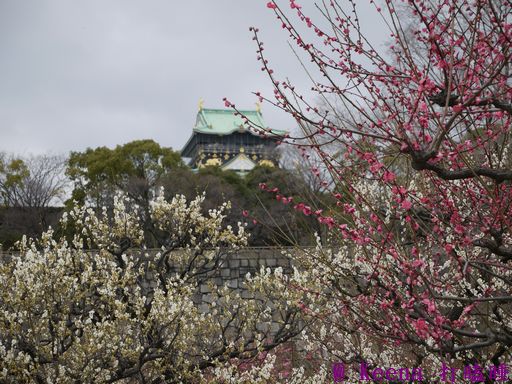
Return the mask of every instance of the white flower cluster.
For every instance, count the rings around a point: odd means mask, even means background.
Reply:
[[[162,193],[150,204],[151,225],[166,235],[160,252],[151,252],[144,248],[144,224],[139,208],[123,195],[118,197],[112,210],[105,209],[97,213],[91,207],[77,207],[63,217],[63,223],[77,230],[71,241],[56,238],[51,230],[36,240],[23,240],[19,245],[19,254],[0,266],[0,362],[0,382],[49,382],[53,383],[131,381],[216,381],[223,380],[229,372],[236,377],[231,366],[232,356],[242,360],[254,357],[272,337],[269,332],[272,324],[282,326],[285,334],[294,329],[285,312],[296,311],[296,297],[288,297],[282,272],[256,274],[254,282],[247,282],[247,289],[259,294],[248,298],[228,287],[217,287],[208,282],[210,293],[200,307],[194,299],[224,256],[246,244],[247,235],[241,223],[237,232],[223,224],[229,203],[203,214],[201,205],[204,195],[188,203],[182,195],[167,201]],[[252,369],[263,381],[269,379],[273,363],[270,357],[263,369]],[[120,244],[126,241],[134,248],[126,249]],[[285,304],[273,303],[271,298],[277,298]],[[185,262],[174,266],[175,258]],[[277,290],[278,295],[262,297]],[[279,320],[273,313],[282,315]]]
[[[185,246],[198,249],[210,247],[216,247],[224,245],[237,246],[243,246],[247,244],[247,238],[248,234],[245,231],[245,225],[238,223],[238,229],[237,234],[233,232],[231,227],[222,228],[222,223],[226,217],[225,213],[230,207],[230,203],[227,202],[217,209],[209,210],[208,215],[203,215],[202,210],[202,204],[205,198],[204,194],[187,204],[186,198],[182,195],[175,196],[170,202],[165,199],[163,190],[162,189],[155,200],[151,202],[150,206],[152,218],[158,225],[159,229],[165,232],[169,238],[170,242],[180,242],[184,239],[187,239]]]

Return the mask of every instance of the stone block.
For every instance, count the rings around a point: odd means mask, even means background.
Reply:
[[[202,302],[202,295],[199,293],[197,293],[192,296],[192,300],[197,306],[197,304],[201,304]]]
[[[224,278],[230,277],[231,275],[231,270],[229,268],[225,268],[221,270],[221,276]]]
[[[276,334],[277,332],[280,328],[280,324],[276,323],[277,322],[272,322],[270,329],[271,334]]]
[[[239,268],[240,266],[240,260],[236,259],[231,259],[233,260],[229,260],[229,267],[232,268]]]
[[[200,304],[198,308],[199,312],[204,313],[208,313],[209,311],[209,306],[206,304]]]
[[[263,332],[263,333],[267,332],[269,328],[269,324],[267,323],[258,323],[257,325],[256,323],[256,328],[259,332]]]
[[[249,261],[249,265],[254,268],[257,268],[259,264],[257,259],[253,258],[255,259],[250,259]]]
[[[271,267],[273,267],[277,266],[277,260],[274,258],[270,258],[266,260],[266,266]]]
[[[214,295],[208,294],[202,296],[202,302],[211,304],[214,300],[213,296]]]

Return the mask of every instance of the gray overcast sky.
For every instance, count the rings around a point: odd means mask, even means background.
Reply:
[[[225,95],[240,108],[254,108],[255,97],[250,93],[259,90],[268,93],[271,88],[256,59],[256,48],[248,29],[250,25],[259,27],[266,45],[266,51],[278,75],[286,75],[304,88],[310,87],[296,60],[287,45],[287,37],[266,5],[265,0],[0,0],[0,150],[22,154],[49,152],[60,153],[105,145],[111,147],[137,139],[150,138],[179,150],[190,136],[200,97],[205,100],[204,107],[223,108],[222,99]],[[268,105],[263,105],[262,111],[268,125],[282,129],[292,129],[294,121]]]

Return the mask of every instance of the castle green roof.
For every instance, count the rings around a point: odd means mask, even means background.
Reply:
[[[248,126],[244,124],[243,119],[239,116],[235,115],[234,111],[222,109],[209,109],[203,108],[198,112],[195,127],[194,125],[193,131],[198,133],[218,135],[228,135],[234,132],[247,130]],[[268,129],[260,111],[252,110],[245,110],[239,112],[248,118],[252,125],[264,129]],[[271,129],[269,133],[279,136],[284,136],[287,132],[283,130]],[[258,133],[248,130],[252,133],[256,134]]]

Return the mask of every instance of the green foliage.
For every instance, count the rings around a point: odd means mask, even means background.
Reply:
[[[231,185],[236,186],[242,190],[245,186],[244,178],[241,177],[237,172],[230,170],[223,170],[217,166],[209,166],[199,169],[198,174],[199,176],[210,175],[216,176]]]
[[[247,187],[246,180],[236,172],[231,170],[224,171],[219,166],[209,166],[199,170],[197,177],[197,185],[207,191],[213,180],[217,180],[216,184],[224,185],[230,189],[240,198],[244,200],[249,196],[250,192]]]
[[[143,207],[155,196],[159,188],[163,187],[168,198],[180,193],[190,199],[199,194],[205,192],[206,196],[203,206],[205,212],[229,200],[232,204],[232,209],[226,220],[229,225],[236,226],[238,222],[248,222],[250,228],[254,233],[249,240],[252,245],[267,245],[305,243],[311,243],[310,233],[320,230],[315,218],[307,217],[276,200],[274,196],[260,190],[259,184],[264,183],[278,189],[288,196],[313,196],[310,186],[299,174],[285,169],[257,166],[244,177],[233,171],[223,171],[220,167],[208,166],[195,173],[183,164],[179,154],[150,140],[140,140],[118,146],[114,149],[103,147],[72,153],[68,162],[67,174],[74,183],[72,197],[66,206],[71,209],[73,200],[82,204],[87,202],[97,207],[112,207],[113,198],[116,192],[122,191],[129,195],[135,202]],[[306,202],[317,209],[316,202],[310,201]]]
[[[16,199],[19,189],[23,187],[23,182],[30,174],[28,167],[22,159],[16,158],[7,158],[2,154],[0,157],[0,205],[8,206],[12,205]]]
[[[254,238],[253,245],[290,245],[299,244],[308,245],[314,243],[313,233],[322,231],[316,218],[306,216],[301,212],[294,210],[290,205],[295,205],[298,201],[303,202],[315,209],[319,209],[317,198],[311,199],[312,194],[311,188],[301,176],[295,172],[285,169],[259,166],[250,171],[245,179],[247,190],[251,192],[248,197],[248,205],[251,214],[256,219],[257,223],[253,223],[249,227]],[[260,183],[265,183],[270,190],[276,188],[279,192],[275,194],[260,190]],[[291,197],[292,201],[285,205],[281,199],[276,199],[277,195]]]
[[[74,183],[74,189],[72,199],[82,202],[89,199],[98,206],[110,204],[113,194],[118,190],[122,190],[130,194],[136,201],[147,200],[160,178],[172,169],[184,166],[179,153],[160,145],[152,140],[137,140],[123,145],[119,145],[115,148],[100,147],[93,149],[89,148],[84,152],[72,152],[68,162],[67,174]]]

